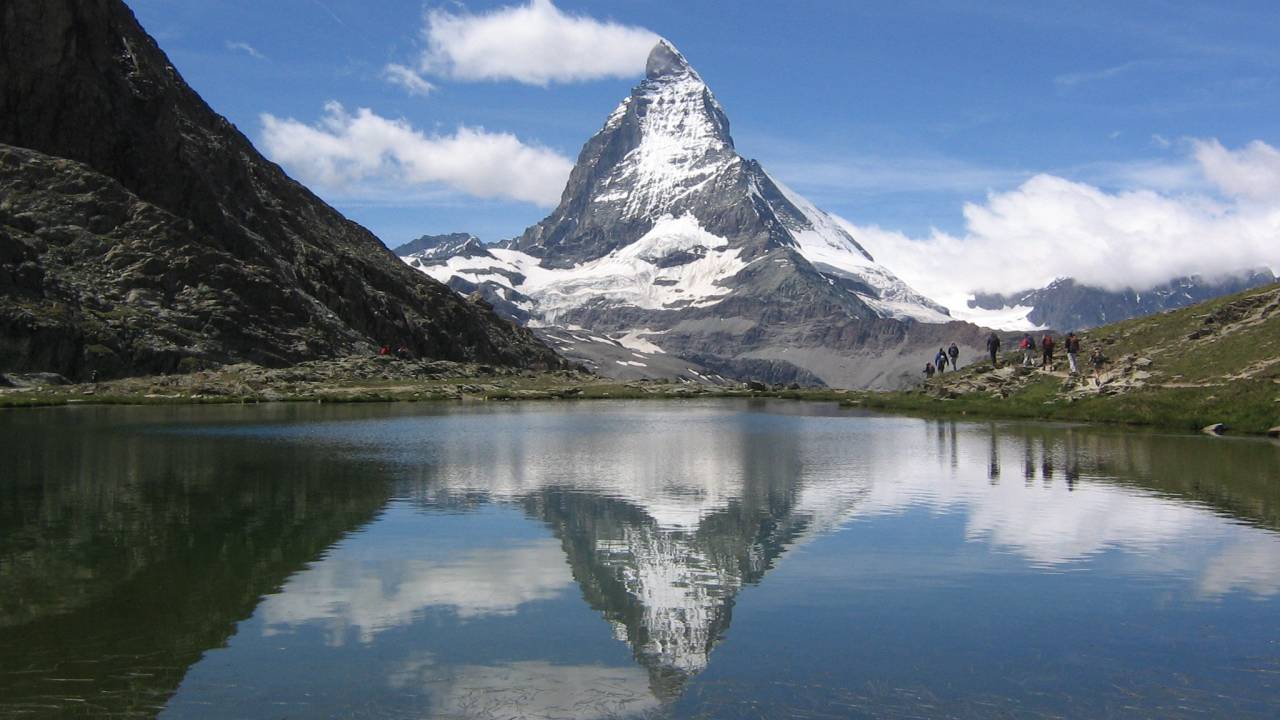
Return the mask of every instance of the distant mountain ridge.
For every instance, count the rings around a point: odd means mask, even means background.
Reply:
[[[459,256],[486,255],[487,251],[483,242],[477,237],[468,233],[451,233],[438,235],[424,235],[394,248],[393,253],[400,257],[414,255],[420,259],[443,258]]]
[[[1021,326],[1010,326],[1002,329],[1052,328],[1058,330],[1085,329],[1186,306],[1276,282],[1276,276],[1267,268],[1248,271],[1216,280],[1195,276],[1177,278],[1142,292],[1131,290],[1111,291],[1079,283],[1070,278],[1059,279],[1043,288],[1008,294],[977,294],[969,303],[971,307],[992,311],[1006,311],[1011,308],[1024,308],[1026,313],[1010,316]]]
[[[381,344],[402,345],[422,357],[543,367],[559,365],[560,360],[530,334],[403,265],[370,232],[346,219],[263,157],[235,127],[212,110],[188,85],[121,0],[13,0],[0,7],[0,182],[6,202],[0,208],[0,370],[51,370],[76,378],[169,372],[211,363],[243,361],[280,365],[317,357],[369,352]]]
[[[400,253],[406,262],[439,280],[480,292],[496,306],[534,326],[578,328],[613,339],[626,338],[636,349],[681,359],[731,378],[846,386],[896,386],[915,371],[913,353],[953,341],[976,351],[983,335],[978,327],[954,321],[946,309],[914,290],[871,256],[835,219],[772,178],[758,163],[737,153],[725,112],[698,73],[665,39],[652,48],[644,77],[582,149],[556,210],[515,239],[487,247],[487,253],[444,257],[434,252]]]

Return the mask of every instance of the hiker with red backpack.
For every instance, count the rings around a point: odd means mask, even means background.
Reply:
[[[1035,342],[1030,334],[1026,333],[1019,344],[1019,348],[1023,353],[1023,367],[1034,367],[1033,355],[1035,348]]]
[[[1042,357],[1042,369],[1052,371],[1053,367],[1053,358],[1055,347],[1055,341],[1050,333],[1045,333],[1041,341]]]

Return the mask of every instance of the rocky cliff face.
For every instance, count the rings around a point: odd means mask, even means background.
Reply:
[[[740,156],[730,134],[728,118],[708,86],[675,47],[662,40],[651,52],[645,77],[582,149],[557,209],[519,237],[489,249],[489,257],[407,255],[406,261],[441,281],[466,283],[518,306],[533,324],[580,328],[683,359],[726,376],[767,381],[848,386],[894,386],[916,371],[916,358],[928,344],[955,342],[975,348],[982,344],[977,327],[952,321],[945,309],[919,294],[879,263],[832,217],[773,179],[758,163]]]
[[[1047,327],[1060,330],[1085,329],[1190,305],[1272,283],[1277,279],[1269,269],[1260,269],[1213,281],[1198,276],[1178,278],[1143,292],[1133,290],[1111,291],[1079,283],[1070,278],[1060,279],[1043,288],[1008,295],[982,294],[975,296],[970,305],[984,310],[999,311],[1014,307],[1026,308],[1025,319],[1021,321],[1025,327]]]
[[[419,356],[533,366],[558,365],[559,359],[528,333],[405,266],[368,231],[349,221],[263,158],[237,129],[207,106],[185,82],[121,0],[13,0],[0,7],[0,144],[0,279],[0,367],[11,370],[50,370],[77,377],[172,371],[201,364],[240,360],[282,364],[320,356],[367,352],[380,344],[403,345]]]

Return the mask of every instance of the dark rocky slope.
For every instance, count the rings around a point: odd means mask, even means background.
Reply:
[[[260,155],[240,132],[192,91],[121,0],[10,0],[0,6],[0,143],[11,147],[0,148],[0,370],[51,370],[75,377],[167,372],[204,364],[243,360],[279,365],[317,357],[366,352],[379,344],[403,345],[419,356],[540,367],[562,362],[530,334],[400,263],[370,232],[349,221]]]

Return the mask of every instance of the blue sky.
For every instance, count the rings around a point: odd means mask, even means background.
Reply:
[[[646,30],[671,40],[700,72],[726,109],[739,150],[789,185],[855,224],[919,238],[938,230],[957,237],[973,231],[965,206],[985,207],[991,193],[1013,193],[1039,173],[1112,193],[1149,189],[1169,198],[1221,190],[1205,180],[1195,142],[1217,141],[1229,154],[1260,140],[1268,151],[1280,143],[1280,10],[1271,2],[1200,3],[1192,2],[849,2],[806,0],[783,3],[557,1],[553,11]],[[331,0],[127,0],[191,85],[264,149],[264,115],[313,127],[331,114],[325,103],[340,102],[347,117],[366,107],[376,118],[402,123],[427,136],[452,136],[460,127],[513,136],[553,175],[580,147],[642,75],[642,67],[598,79],[535,84],[509,79],[468,79],[465,69],[423,62],[430,11],[462,23],[524,3]],[[334,205],[393,245],[424,233],[471,231],[489,242],[511,236],[548,214],[545,191],[540,204],[496,194],[482,179],[406,181],[372,174],[327,184],[276,151],[275,156]],[[388,64],[402,65],[432,89],[416,95],[386,78]]]

